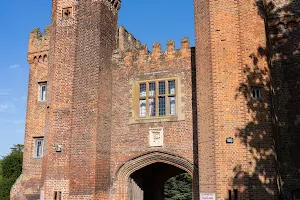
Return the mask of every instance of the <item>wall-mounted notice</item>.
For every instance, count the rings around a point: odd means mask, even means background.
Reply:
[[[200,200],[216,200],[216,196],[215,193],[200,193]]]
[[[149,132],[150,138],[150,147],[160,147],[164,145],[164,134],[162,126],[161,128],[150,128]]]

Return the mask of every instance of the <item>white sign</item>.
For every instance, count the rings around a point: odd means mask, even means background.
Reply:
[[[45,190],[41,189],[40,194],[40,200],[44,200],[44,191]]]
[[[216,196],[215,193],[200,193],[200,200],[216,200]]]
[[[164,139],[163,128],[150,128],[149,133],[149,137],[150,147],[159,147],[163,146],[164,143]]]

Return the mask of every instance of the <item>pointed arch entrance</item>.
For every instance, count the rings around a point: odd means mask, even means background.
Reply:
[[[163,190],[165,182],[170,178],[176,175],[186,172],[193,177],[194,167],[192,163],[188,160],[184,158],[170,153],[158,151],[153,152],[149,152],[147,153],[132,159],[123,164],[119,169],[117,173],[118,199],[127,200],[163,200],[164,198]]]

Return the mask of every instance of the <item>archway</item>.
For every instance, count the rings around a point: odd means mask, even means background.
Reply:
[[[165,185],[168,180],[181,174],[185,173],[185,171],[175,166],[158,162],[160,163],[155,163],[147,166],[134,172],[130,177],[129,190],[129,199],[134,200],[163,200],[166,198],[165,193]],[[193,190],[191,186],[190,191]],[[178,190],[177,193],[181,193]]]
[[[128,161],[119,169],[117,175],[118,195],[118,199],[135,200],[164,200],[164,187],[165,183],[168,179],[172,177],[186,172],[192,176],[194,171],[194,167],[192,163],[184,158],[176,155],[164,152],[155,151],[147,153]]]

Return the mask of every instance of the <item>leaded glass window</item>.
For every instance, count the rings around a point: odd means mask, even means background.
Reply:
[[[176,82],[173,78],[169,80],[163,80],[151,81],[139,83],[139,117],[143,118],[148,117],[155,117],[172,116],[176,115],[177,110],[176,108],[177,104],[176,97]]]

